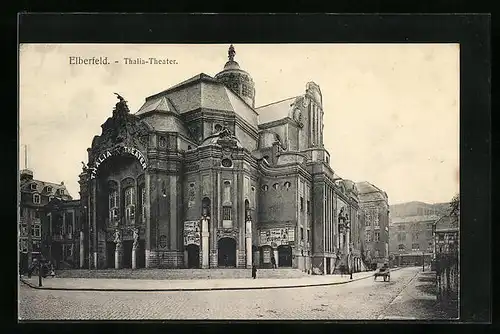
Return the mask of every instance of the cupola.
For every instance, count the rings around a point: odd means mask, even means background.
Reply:
[[[241,69],[238,63],[234,59],[236,54],[234,46],[231,44],[228,51],[228,59],[222,71],[215,75],[215,78],[243,99],[247,104],[253,108],[255,107],[255,86],[252,78],[249,73]]]

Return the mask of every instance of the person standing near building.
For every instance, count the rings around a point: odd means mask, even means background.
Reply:
[[[276,264],[276,260],[274,256],[272,256],[271,259],[272,268],[275,269],[277,268]]]
[[[252,270],[252,278],[255,279],[256,279],[257,271],[256,265],[254,264],[253,263]]]

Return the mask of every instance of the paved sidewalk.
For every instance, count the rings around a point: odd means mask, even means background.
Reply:
[[[35,289],[56,290],[113,291],[199,291],[222,290],[240,290],[263,289],[290,288],[331,285],[343,284],[373,277],[374,271],[354,273],[352,281],[348,275],[314,275],[302,278],[264,279],[219,279],[197,280],[153,280],[131,279],[96,279],[74,278],[49,278],[43,279],[43,287],[38,287],[38,277],[33,276],[29,280],[26,276],[20,280]]]
[[[420,269],[404,288],[389,305],[385,311],[377,318],[383,320],[412,320],[435,319],[451,319],[456,318],[444,310],[437,300],[436,289],[436,273],[433,271],[428,271],[422,272]]]

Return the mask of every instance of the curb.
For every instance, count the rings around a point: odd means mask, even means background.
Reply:
[[[225,287],[203,288],[175,288],[153,289],[123,289],[101,288],[68,288],[46,287],[40,287],[27,282],[21,278],[20,281],[31,288],[39,290],[69,291],[93,291],[116,292],[176,292],[199,291],[224,291],[247,290],[259,290],[280,289],[301,288],[314,287],[327,286],[340,285],[349,283],[373,277],[373,275],[366,276],[341,282],[303,284],[283,286],[271,286],[249,287]],[[396,271],[402,268],[398,268],[390,271]]]

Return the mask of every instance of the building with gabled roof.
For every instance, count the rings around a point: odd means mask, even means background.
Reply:
[[[18,225],[19,229],[19,262],[22,270],[26,270],[31,263],[32,259],[32,254],[39,254],[43,251],[44,245],[42,235],[42,218],[45,206],[52,200],[56,198],[63,200],[71,200],[72,198],[63,182],[59,184],[45,181],[38,180],[33,178],[33,172],[28,169],[22,169],[20,173],[19,221]]]

